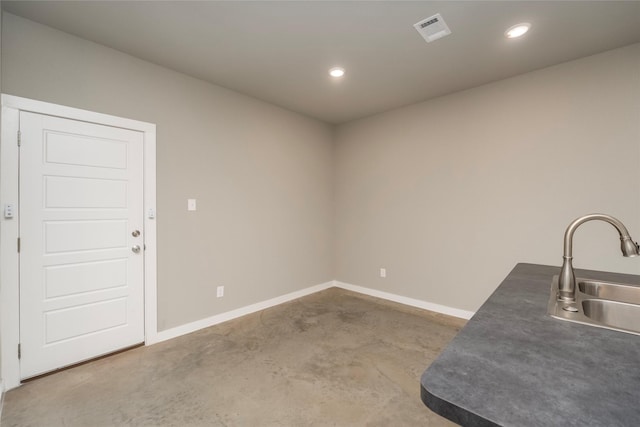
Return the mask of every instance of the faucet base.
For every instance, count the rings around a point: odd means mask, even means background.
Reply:
[[[575,302],[576,286],[576,281],[572,263],[572,257],[568,256],[563,256],[563,263],[560,274],[557,279],[558,301]]]

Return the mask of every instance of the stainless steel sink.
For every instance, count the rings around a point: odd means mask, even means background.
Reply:
[[[583,280],[578,282],[579,291],[593,297],[616,301],[625,302],[633,304],[640,304],[640,287],[621,284],[589,280]],[[640,317],[637,321],[640,322]]]
[[[582,301],[582,306],[584,314],[588,318],[607,326],[628,331],[635,331],[640,333],[640,305],[619,302],[607,300],[595,299],[587,299]]]
[[[572,322],[634,334],[640,335],[640,286],[606,282],[588,279],[577,278],[578,288],[575,294],[575,301],[559,301],[557,297],[558,293],[558,276],[554,276],[551,287],[551,291],[548,306],[548,314],[555,318]]]

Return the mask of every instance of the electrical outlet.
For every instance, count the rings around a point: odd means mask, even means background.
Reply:
[[[386,278],[386,268],[380,268],[380,277],[382,278]]]
[[[217,289],[217,297],[220,298],[224,296],[224,286],[218,286]]]
[[[190,211],[196,211],[196,199],[188,199],[187,202],[187,210]]]

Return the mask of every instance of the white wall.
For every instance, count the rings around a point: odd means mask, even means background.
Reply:
[[[2,57],[2,48],[1,50],[2,42],[2,15],[3,13],[0,8],[0,81],[1,81]],[[2,398],[2,393],[4,392],[4,388],[2,376],[0,372],[0,413],[1,415],[3,399]],[[0,109],[0,135],[1,133],[1,126],[2,120],[1,107]],[[2,365],[1,351],[0,353],[0,368]],[[0,328],[3,326],[0,322]],[[0,341],[0,349],[2,343]],[[1,0],[0,1],[0,6],[1,8]],[[2,285],[0,282],[0,288]]]
[[[332,280],[332,127],[317,121],[149,63],[105,47],[21,18],[5,12],[2,43],[2,92],[19,96],[150,122],[157,124],[158,254],[158,329],[163,330]],[[186,212],[186,198],[197,198],[198,211]],[[225,285],[225,298],[216,299],[217,285]]]
[[[336,280],[467,310],[476,310],[517,262],[561,265],[563,232],[572,219],[591,212],[610,213],[623,221],[636,239],[640,239],[640,43],[400,109],[340,126],[336,135],[336,246],[335,250]],[[575,233],[574,266],[640,274],[640,260],[620,256],[618,234],[605,223],[586,223]],[[379,267],[387,267],[387,279],[378,278]]]

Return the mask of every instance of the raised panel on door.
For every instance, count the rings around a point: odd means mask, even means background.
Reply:
[[[21,143],[20,152],[20,336],[22,352],[20,363],[21,378],[27,378],[144,342],[144,251],[134,252],[131,247],[143,245],[143,138],[140,132],[32,113],[20,112]],[[135,230],[142,232],[138,237],[131,234]]]
[[[45,197],[44,208],[92,208],[115,209],[126,209],[127,205],[127,181],[122,180],[52,176],[44,176]]]

